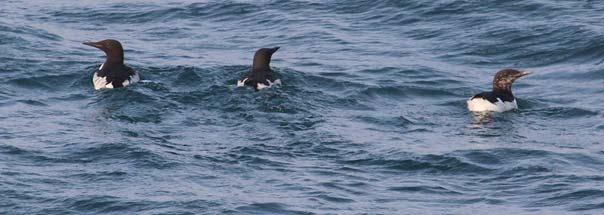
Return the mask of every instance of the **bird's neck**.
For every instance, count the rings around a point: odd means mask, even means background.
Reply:
[[[259,57],[255,57],[253,61],[252,68],[252,70],[270,70],[270,57],[266,58],[266,57],[263,58]]]
[[[123,53],[124,52],[120,52],[118,53],[106,53],[106,57],[105,66],[110,66],[123,65],[124,60]]]
[[[506,94],[513,95],[512,91],[512,87],[511,84],[499,84],[494,83],[493,88],[493,92],[497,94]]]
[[[101,77],[110,76],[114,75],[115,72],[119,72],[121,67],[123,64],[123,58],[113,58],[107,57],[106,61],[103,64],[99,70],[100,70],[98,74]]]
[[[270,70],[270,66],[264,66],[266,65],[258,66],[253,65],[252,67],[252,71],[265,71]]]

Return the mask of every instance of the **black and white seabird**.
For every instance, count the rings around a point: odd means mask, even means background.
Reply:
[[[269,88],[274,85],[280,85],[281,81],[274,76],[270,66],[271,56],[281,47],[277,47],[273,48],[262,48],[257,51],[254,56],[253,63],[251,70],[239,80],[237,82],[237,87],[250,86],[257,90],[263,89],[265,88]]]
[[[530,72],[514,70],[515,69],[504,69],[496,73],[493,82],[493,88],[491,92],[483,92],[472,97],[467,101],[468,109],[476,112],[489,111],[502,112],[512,110],[518,108],[516,100],[511,89],[514,81],[519,78],[530,74]]]
[[[97,42],[84,42],[83,44],[95,47],[105,52],[106,56],[106,61],[94,72],[93,79],[94,88],[97,90],[105,88],[116,88],[125,87],[140,80],[139,74],[131,68],[125,65],[124,64],[124,52],[121,43],[116,40],[111,39],[107,39]]]

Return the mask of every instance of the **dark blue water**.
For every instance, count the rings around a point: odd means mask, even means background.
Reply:
[[[448,0],[426,1],[226,1],[222,2],[93,0],[23,1],[7,0],[0,2],[0,214],[604,214],[604,3],[597,1],[534,0],[522,1],[466,1]],[[124,43],[127,64],[140,72],[146,81],[124,89],[94,91],[91,80],[92,71],[104,61],[103,53],[80,42],[114,38]],[[489,89],[493,74],[501,68],[525,69],[535,72],[513,85],[521,110],[475,117],[467,111],[464,100],[476,93]],[[273,57],[272,67],[284,82],[282,87],[258,92],[234,87],[235,81],[248,70],[256,48],[282,46]]]

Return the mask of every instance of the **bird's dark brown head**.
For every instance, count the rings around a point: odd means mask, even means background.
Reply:
[[[256,51],[253,61],[252,70],[257,70],[270,69],[270,63],[272,55],[281,47],[275,47],[273,48],[262,48]]]
[[[103,41],[93,42],[84,42],[83,44],[98,48],[99,49],[105,52],[107,58],[106,62],[111,63],[123,63],[124,55],[122,46],[120,42],[116,40],[112,39],[101,40]]]
[[[493,90],[496,91],[510,91],[511,93],[511,88],[514,81],[519,78],[527,75],[531,73],[526,71],[521,71],[513,69],[504,69],[498,72],[497,72],[494,78],[493,83]]]

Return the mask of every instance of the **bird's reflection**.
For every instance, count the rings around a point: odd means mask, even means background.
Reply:
[[[483,128],[484,125],[492,124],[490,123],[494,122],[494,120],[495,116],[494,118],[493,112],[471,112],[472,120],[471,124],[470,125],[471,128]]]

